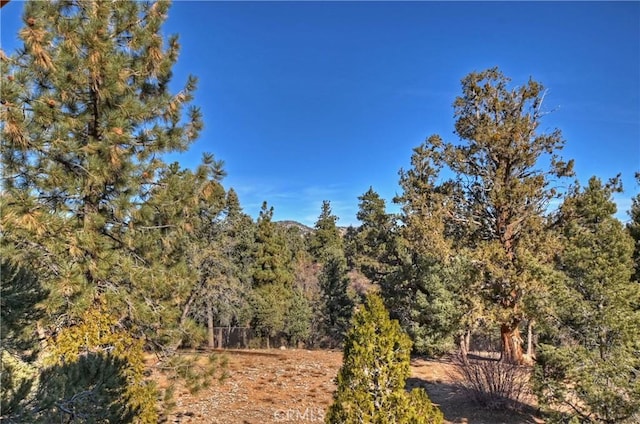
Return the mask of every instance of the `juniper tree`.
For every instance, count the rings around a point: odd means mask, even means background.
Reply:
[[[444,142],[439,136],[432,136],[415,151],[423,158],[417,163],[415,183],[400,198],[402,203],[412,206],[403,212],[408,234],[414,238],[413,245],[446,262],[448,251],[454,256],[465,255],[476,267],[483,280],[474,291],[481,295],[492,317],[499,323],[502,343],[502,358],[510,362],[521,362],[523,358],[519,326],[527,316],[524,300],[530,293],[545,289],[536,273],[549,261],[550,248],[547,242],[544,216],[550,201],[559,195],[552,183],[555,179],[572,174],[572,161],[564,162],[558,155],[564,144],[559,129],[545,134],[538,129],[544,114],[542,107],[545,91],[541,84],[531,79],[524,85],[514,88],[509,87],[510,80],[495,68],[481,72],[474,72],[462,79],[462,94],[454,101],[455,131],[462,141],[457,144]],[[455,176],[451,180],[441,181],[441,176],[446,169]],[[407,173],[401,176],[406,182],[414,176]]]
[[[640,361],[638,339],[640,328],[640,316],[636,308],[640,299],[640,286],[631,281],[633,242],[620,222],[614,216],[617,207],[611,198],[613,192],[620,190],[619,182],[616,178],[605,184],[595,177],[590,179],[587,187],[575,189],[565,200],[560,210],[559,219],[562,247],[557,256],[557,268],[565,277],[555,282],[552,293],[555,301],[555,310],[551,320],[552,338],[540,347],[535,375],[535,388],[541,403],[549,407],[559,408],[580,422],[599,422],[606,423],[637,422],[640,411]]]
[[[444,150],[444,161],[459,177],[464,195],[460,209],[464,212],[454,215],[465,223],[472,236],[467,243],[476,248],[482,265],[483,277],[489,288],[485,292],[495,309],[501,332],[503,359],[520,363],[523,359],[518,326],[524,317],[523,300],[531,291],[539,290],[534,269],[544,264],[549,246],[544,243],[544,216],[550,201],[558,196],[557,188],[551,185],[554,179],[572,175],[573,161],[565,162],[557,155],[565,143],[558,129],[548,133],[540,132],[539,128],[544,112],[542,105],[545,95],[544,87],[532,79],[523,85],[512,89],[508,87],[510,80],[496,68],[479,73],[471,73],[462,81],[463,95],[455,99],[456,132],[465,143],[461,146],[447,145]]]
[[[333,403],[330,407],[326,416],[326,422],[332,424],[370,423],[374,424],[409,423],[435,424],[444,422],[442,414],[437,407],[433,406],[423,389],[414,389],[409,393],[405,391],[406,380],[410,374],[410,360],[411,340],[402,330],[398,322],[390,319],[381,298],[374,294],[369,294],[364,303],[353,316],[352,325],[345,339],[343,353],[343,364],[337,376],[337,386]]]

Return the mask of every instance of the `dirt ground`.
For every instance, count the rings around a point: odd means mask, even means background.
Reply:
[[[334,381],[342,361],[342,351],[280,350],[239,350],[222,352],[228,359],[229,378],[221,384],[214,384],[209,388],[194,395],[179,387],[175,394],[176,407],[169,419],[168,423],[237,424],[311,423],[324,422],[325,411],[332,401],[332,394],[336,387]],[[523,405],[522,412],[506,411],[486,411],[471,402],[463,390],[456,386],[452,362],[414,359],[412,363],[412,376],[406,383],[409,388],[424,387],[432,401],[439,406],[445,415],[446,423],[488,424],[543,423],[534,413],[535,409],[529,405]]]

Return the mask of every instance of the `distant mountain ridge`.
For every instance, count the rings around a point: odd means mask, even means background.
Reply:
[[[292,228],[298,228],[303,235],[306,235],[315,231],[314,228],[293,220],[284,220],[280,221],[275,221],[276,224],[281,226],[287,229]],[[346,234],[348,227],[337,226],[341,236],[343,236]]]
[[[276,224],[281,226],[287,229],[292,228],[298,228],[302,234],[306,235],[315,231],[315,229],[296,221],[290,220],[283,220],[281,221],[275,221]]]

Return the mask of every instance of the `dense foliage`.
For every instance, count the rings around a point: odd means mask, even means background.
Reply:
[[[471,73],[462,79],[462,94],[454,100],[456,143],[434,135],[411,151],[409,168],[399,171],[398,213],[388,213],[385,201],[371,188],[359,197],[358,227],[339,228],[329,200],[324,200],[314,228],[273,220],[274,210],[266,201],[255,220],[243,211],[236,191],[224,187],[224,164],[208,153],[193,170],[163,161],[167,154],[188,150],[204,124],[194,101],[196,78],[188,77],[180,91],[172,93],[172,70],[179,56],[177,36],[164,37],[162,26],[169,13],[169,2],[99,2],[73,0],[25,3],[20,48],[12,54],[0,53],[1,90],[0,121],[3,177],[0,197],[1,307],[0,311],[1,417],[2,421],[156,422],[162,415],[157,388],[147,380],[146,353],[158,356],[157,367],[181,377],[194,390],[225,376],[214,356],[206,367],[175,354],[178,347],[225,347],[224,329],[239,328],[252,337],[252,346],[344,346],[345,358],[330,416],[337,422],[440,422],[441,417],[423,392],[404,393],[410,351],[438,356],[459,347],[463,359],[476,340],[497,341],[503,363],[536,362],[534,385],[542,405],[571,411],[558,419],[606,422],[634,421],[640,407],[639,317],[640,195],[634,197],[627,226],[616,219],[612,195],[621,189],[616,178],[605,185],[594,177],[586,187],[564,185],[562,178],[572,175],[572,163],[558,156],[565,143],[559,130],[541,132],[546,90],[533,78],[517,87],[497,68]],[[526,355],[521,333],[526,327],[530,336]],[[360,303],[370,289],[380,293]]]
[[[636,422],[640,408],[640,362],[638,338],[640,331],[640,315],[636,308],[640,299],[640,285],[630,280],[632,269],[633,242],[620,222],[612,216],[617,209],[611,199],[612,193],[619,187],[616,179],[604,185],[596,178],[592,178],[584,189],[576,189],[564,202],[560,211],[560,229],[562,237],[562,248],[557,257],[557,266],[565,275],[553,288],[555,302],[552,337],[540,346],[536,371],[536,390],[544,404],[570,408],[570,413],[582,421],[611,423]]]
[[[188,267],[188,242],[196,217],[193,206],[201,202],[216,203],[219,173],[212,156],[207,155],[197,171],[184,170],[160,160],[164,154],[185,150],[198,135],[203,123],[198,109],[190,106],[197,81],[191,76],[176,95],[168,90],[179,49],[177,37],[164,38],[162,28],[170,3],[56,1],[25,3],[23,19],[25,25],[19,34],[24,46],[10,56],[1,54],[2,96],[1,118],[3,186],[0,202],[3,257],[18,273],[15,278],[3,279],[3,292],[32,288],[8,300],[17,305],[6,312],[12,322],[28,319],[23,331],[34,327],[40,339],[40,351],[14,350],[3,344],[3,358],[26,360],[39,369],[41,386],[46,383],[46,394],[33,383],[31,392],[20,392],[23,398],[12,400],[15,412],[53,408],[67,420],[87,416],[100,421],[121,413],[141,422],[157,421],[156,396],[151,388],[133,393],[111,394],[119,405],[133,405],[124,412],[115,411],[105,403],[103,411],[80,411],[66,400],[84,398],[88,406],[102,396],[88,386],[117,388],[86,379],[88,375],[97,378],[121,369],[130,386],[144,385],[140,357],[117,356],[118,342],[132,341],[127,353],[141,355],[143,347],[168,354],[184,334],[180,319],[180,309],[195,280]],[[75,347],[76,332],[82,332],[88,317],[109,327],[95,330],[115,337],[86,337],[86,345]],[[55,361],[51,370],[44,360],[57,349],[64,351],[64,365]],[[34,307],[31,316],[19,311]],[[9,334],[16,341],[19,333]]]

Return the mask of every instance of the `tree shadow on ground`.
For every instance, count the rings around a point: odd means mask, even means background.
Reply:
[[[536,424],[544,422],[537,409],[525,403],[517,402],[514,410],[489,410],[474,402],[463,388],[453,383],[437,379],[432,381],[422,378],[412,377],[407,379],[406,384],[407,391],[416,388],[424,388],[432,402],[440,408],[444,415],[446,422],[458,424]]]
[[[127,363],[107,353],[88,352],[79,356],[78,360],[44,369],[37,378],[38,386],[29,399],[17,399],[11,410],[3,410],[0,421],[40,423],[62,422],[67,423],[100,423],[104,422],[123,423],[134,422],[139,409],[130,405],[127,393],[128,381],[126,373]],[[28,381],[30,388],[34,381]]]

